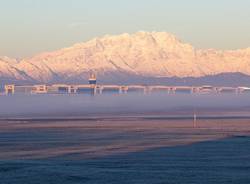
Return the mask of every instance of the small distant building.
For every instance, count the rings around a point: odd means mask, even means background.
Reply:
[[[64,94],[67,94],[74,93],[74,87],[70,85],[64,84],[55,84],[51,86],[46,87],[48,88],[48,93]]]
[[[33,88],[31,92],[31,93],[38,94],[44,94],[48,92],[47,87],[46,85],[37,85],[33,86]]]
[[[14,94],[15,92],[15,85],[5,85],[5,92],[8,96],[10,94]]]
[[[205,86],[202,86],[198,89],[200,93],[214,93],[216,91],[215,87],[207,85],[203,85]]]
[[[93,73],[91,73],[89,79],[89,84],[92,85],[96,85],[97,83],[96,75]]]
[[[238,87],[238,93],[250,93],[250,87]]]
[[[15,93],[24,94],[30,94],[33,88],[33,86],[15,86]]]
[[[76,93],[79,94],[88,94],[95,95],[96,93],[96,86],[92,85],[78,85],[76,88]]]
[[[102,94],[120,94],[121,93],[121,89],[120,86],[112,85],[108,85],[104,87],[103,86],[100,92]]]
[[[239,88],[229,87],[222,87],[217,89],[219,93],[237,93],[238,89]]]

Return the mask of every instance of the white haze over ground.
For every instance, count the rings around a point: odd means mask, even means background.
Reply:
[[[248,116],[250,111],[250,94],[240,94],[242,95],[230,94],[204,95],[198,94],[161,94],[156,93],[149,95],[136,94],[116,95],[101,95],[97,96],[83,95],[14,95],[6,96],[4,95],[0,96],[0,119],[11,118],[79,118],[102,117],[107,117],[140,116],[144,117],[149,116],[188,116],[192,117],[195,110],[198,116],[217,116],[221,115],[225,116]]]

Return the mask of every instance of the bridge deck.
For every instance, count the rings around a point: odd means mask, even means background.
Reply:
[[[77,85],[63,84],[59,84],[47,85],[44,84],[40,85],[32,85],[28,86],[26,85],[22,86],[14,85],[5,85],[5,94],[12,94],[25,91],[25,93],[55,93],[65,91],[65,93],[77,93],[77,91],[81,91],[83,89],[89,89],[93,90],[94,88],[94,93],[100,93],[101,95],[102,91],[108,92],[106,91],[109,91],[123,93],[138,91],[144,91],[144,93],[149,93],[157,91],[159,91],[174,92],[172,93],[183,91],[189,91],[192,93],[218,93],[231,91],[232,92],[239,93],[243,93],[247,91],[250,91],[250,87],[230,87],[222,86],[224,87],[202,86],[174,86],[154,85],[150,86],[140,85],[101,85],[81,84]],[[64,89],[66,90],[61,90]]]

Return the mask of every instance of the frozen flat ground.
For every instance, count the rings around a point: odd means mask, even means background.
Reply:
[[[39,183],[59,183],[64,184],[73,183],[119,183],[123,184],[132,183],[155,184],[195,183],[200,184],[229,183],[250,184],[250,119],[208,119],[198,120],[197,127],[193,129],[193,120],[147,119],[135,119],[117,118],[105,119],[70,121],[51,121],[47,120],[41,121],[0,121],[0,183],[34,184]]]

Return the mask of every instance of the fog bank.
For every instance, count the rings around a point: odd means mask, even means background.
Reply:
[[[156,93],[151,95],[130,94],[128,95],[102,95],[98,96],[78,95],[22,95],[0,96],[0,119],[9,118],[38,118],[79,117],[86,118],[84,117],[113,116],[123,116],[146,115],[191,115],[195,111],[201,114],[229,114],[227,115],[244,113],[246,116],[250,110],[250,94],[244,94],[240,95],[232,94],[205,95],[195,94],[192,95],[188,94],[177,94],[173,95]]]

